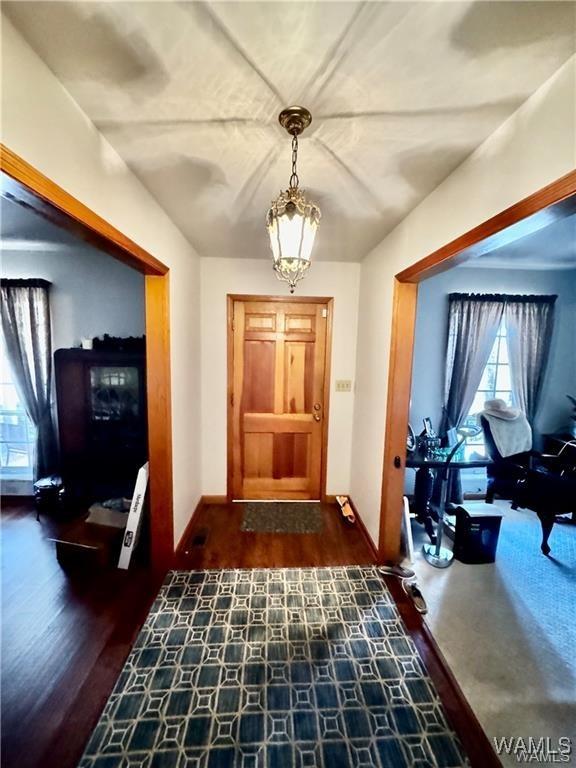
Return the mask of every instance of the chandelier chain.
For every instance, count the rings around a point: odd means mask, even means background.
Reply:
[[[297,172],[298,139],[297,134],[294,134],[292,140],[292,173],[290,178],[289,185],[291,189],[296,189],[299,185],[299,178]]]

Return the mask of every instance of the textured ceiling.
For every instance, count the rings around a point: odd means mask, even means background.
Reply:
[[[564,218],[555,220],[543,228],[519,238],[513,242],[465,262],[458,268],[487,268],[531,270],[576,270],[576,213]]]
[[[265,2],[30,3],[20,0],[3,4],[4,11],[161,204],[202,256],[270,257],[263,220],[271,199],[289,182],[290,140],[276,122],[283,106],[301,102],[313,112],[313,123],[301,140],[299,171],[302,185],[320,205],[323,215],[314,257],[327,260],[359,260],[575,52],[575,18],[573,2],[401,2],[391,3]]]

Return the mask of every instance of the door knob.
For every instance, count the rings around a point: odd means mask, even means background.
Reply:
[[[314,413],[313,416],[315,421],[318,422],[321,420],[321,417],[319,413]]]
[[[315,403],[313,407],[315,411],[320,411],[321,409],[321,404],[319,403]]]

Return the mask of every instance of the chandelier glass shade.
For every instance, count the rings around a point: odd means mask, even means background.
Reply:
[[[308,199],[298,185],[299,181],[296,168],[298,145],[298,136],[311,120],[308,112],[300,107],[293,107],[282,112],[279,119],[281,123],[292,135],[292,172],[288,189],[282,192],[272,203],[267,215],[266,221],[273,258],[273,265],[277,278],[288,283],[292,294],[297,282],[301,280],[310,266],[312,249],[321,215],[319,207]]]

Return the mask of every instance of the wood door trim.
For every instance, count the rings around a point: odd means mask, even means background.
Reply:
[[[397,274],[396,278],[401,282],[419,282],[454,266],[456,257],[462,255],[461,262],[473,255],[479,255],[478,249],[471,250],[480,243],[485,242],[533,216],[538,217],[541,212],[553,206],[553,213],[556,218],[560,219],[576,211],[576,170],[571,172],[504,210]],[[497,243],[499,248],[507,243],[499,238]],[[518,239],[519,233],[510,233],[514,236],[508,242]],[[494,248],[496,243],[490,242],[486,250]],[[546,217],[546,223],[550,224],[550,218]],[[537,218],[534,223],[538,226]]]
[[[233,301],[238,301],[254,303],[275,302],[282,303],[327,304],[334,301],[332,297],[285,296],[263,295],[228,294],[228,299]]]
[[[324,406],[324,416],[322,424],[322,444],[321,467],[320,481],[321,499],[324,503],[326,499],[327,478],[328,439],[329,429],[330,396],[332,345],[334,302],[334,298],[329,298],[327,302],[328,314],[326,328],[325,357],[325,361],[324,368],[325,372],[323,398]]]
[[[229,503],[234,498],[233,477],[234,429],[233,383],[234,343],[233,318],[235,302],[276,302],[291,303],[326,304],[328,311],[326,330],[324,395],[324,416],[322,426],[321,476],[321,500],[326,500],[326,494],[329,408],[331,365],[334,301],[333,297],[306,297],[262,295],[228,294],[227,299],[227,489],[226,498]]]
[[[169,285],[168,267],[14,152],[0,143],[0,169],[4,174],[2,189],[2,196],[34,211],[58,226],[71,232],[145,275],[146,311],[146,365],[150,478],[149,496],[150,500],[151,564],[154,570],[165,571],[171,566],[174,554],[171,407]]]
[[[542,217],[552,215],[559,220],[576,211],[576,170],[571,172],[484,222],[399,273],[395,276],[387,402],[385,441],[382,477],[379,537],[379,562],[398,562],[400,558],[400,536],[405,465],[405,444],[409,414],[409,395],[411,390],[417,287],[420,281],[440,273],[480,252],[486,239],[505,237],[518,238],[521,233],[517,227],[529,217]],[[401,456],[401,468],[395,469],[394,456]],[[541,226],[539,218],[534,218],[530,222]],[[508,235],[503,235],[504,230],[508,230]],[[491,248],[496,240],[491,240]]]

